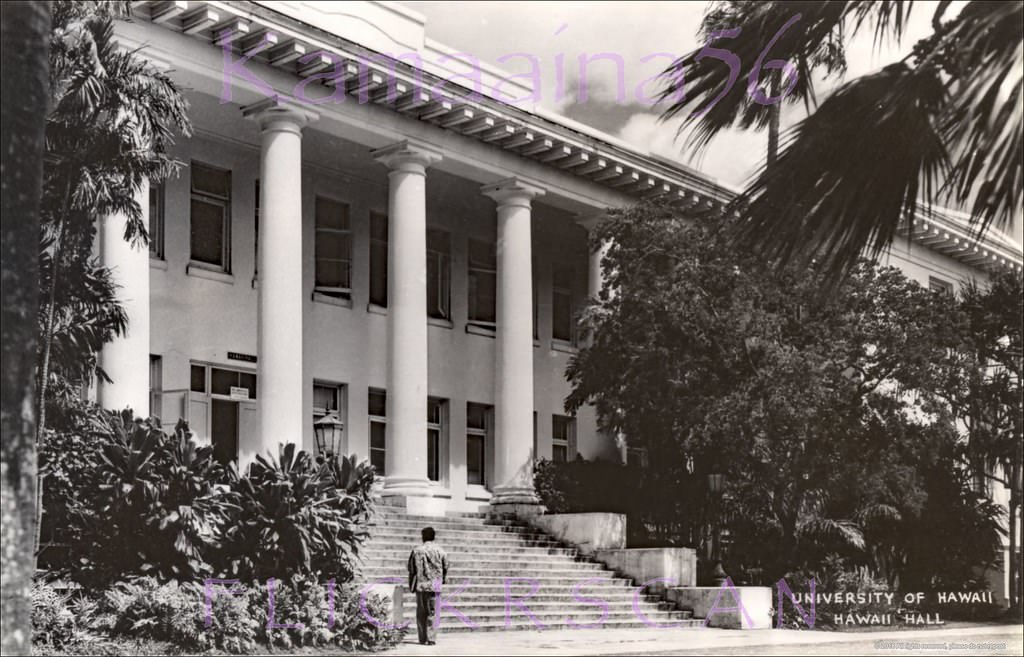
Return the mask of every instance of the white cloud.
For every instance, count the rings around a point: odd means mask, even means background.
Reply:
[[[684,137],[676,137],[680,120],[660,122],[655,115],[643,113],[632,116],[619,132],[618,137],[639,148],[695,168],[724,183],[741,188],[763,159],[767,145],[766,134],[728,129],[719,134],[704,152],[702,158],[696,160],[683,152]]]

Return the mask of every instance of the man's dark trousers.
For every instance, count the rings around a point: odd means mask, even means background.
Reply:
[[[419,643],[436,642],[436,630],[434,626],[435,610],[435,593],[431,591],[416,591],[416,615]]]

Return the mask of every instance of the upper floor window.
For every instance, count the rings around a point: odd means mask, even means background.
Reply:
[[[369,299],[370,303],[382,307],[386,307],[388,303],[388,218],[386,214],[375,212],[370,212],[370,280]]]
[[[152,184],[149,188],[149,249],[151,257],[158,259],[164,259],[164,227],[165,189],[163,184]]]
[[[575,457],[575,419],[568,416],[552,415],[552,460],[558,462],[565,462],[571,460]]]
[[[259,238],[260,216],[260,182],[258,179],[254,181],[254,279],[258,278],[259,258]]]
[[[205,264],[230,273],[231,172],[193,161],[191,165],[190,242],[190,259],[194,262]]]
[[[573,268],[566,266],[555,266],[553,273],[552,294],[552,338],[572,344],[575,339],[575,312],[573,298]]]
[[[945,296],[952,297],[954,292],[953,285],[951,282],[936,277],[930,276],[928,288],[933,292],[939,293]]]
[[[497,271],[495,249],[494,244],[470,238],[469,244],[468,274],[469,284],[468,301],[469,305],[468,318],[470,322],[494,325],[496,321],[496,275]]]
[[[450,234],[446,231],[435,229],[427,229],[427,312],[429,317],[444,319],[450,319]]]
[[[347,299],[351,297],[351,252],[352,238],[348,205],[328,198],[317,197],[315,205],[315,290],[321,293]]]

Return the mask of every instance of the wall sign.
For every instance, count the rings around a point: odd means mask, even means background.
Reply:
[[[255,355],[241,353],[235,352],[228,352],[226,357],[230,360],[234,360],[254,363],[257,362],[257,356]]]

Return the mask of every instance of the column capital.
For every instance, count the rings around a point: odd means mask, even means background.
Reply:
[[[303,127],[319,119],[319,115],[298,103],[287,100],[275,95],[242,108],[243,116],[257,121],[263,131],[285,130],[299,133]]]
[[[404,140],[380,149],[371,150],[370,154],[372,158],[383,164],[393,171],[398,170],[420,172],[443,159],[441,152],[432,147],[409,140]]]
[[[545,190],[539,185],[525,181],[517,177],[513,177],[482,186],[480,190],[482,194],[491,198],[497,202],[499,207],[510,205],[530,208],[531,199],[545,194]]]
[[[608,217],[609,208],[606,208],[584,213],[578,214],[575,219],[575,223],[586,229],[589,233],[593,233]]]

